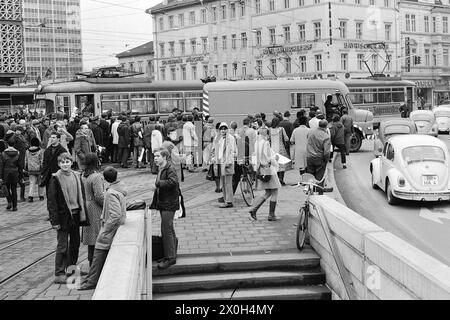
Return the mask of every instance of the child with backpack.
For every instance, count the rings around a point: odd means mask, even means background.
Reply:
[[[29,189],[28,202],[33,202],[33,198],[39,196],[39,198],[42,202],[44,199],[44,187],[39,187],[39,178],[42,167],[43,161],[44,150],[40,149],[40,140],[36,137],[31,138],[31,145],[29,149],[27,149],[25,157],[25,170],[28,171],[29,177]]]

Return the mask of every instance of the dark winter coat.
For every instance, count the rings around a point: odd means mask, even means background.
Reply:
[[[110,125],[107,120],[101,119],[100,122],[99,127],[101,128],[102,132],[102,137],[103,139],[102,144],[103,142],[102,146],[104,146],[108,145],[110,137],[110,131],[111,133]]]
[[[153,130],[157,129],[156,128],[156,124],[154,123],[148,123],[144,128],[143,139],[144,137],[144,147],[151,150],[151,139]]]
[[[176,211],[180,209],[180,204],[179,200],[180,194],[178,179],[176,171],[172,164],[168,162],[167,164],[158,175],[158,177],[155,184],[156,186],[154,193],[152,202],[149,209],[155,209],[161,211]]]
[[[104,145],[103,140],[103,132],[102,130],[97,123],[94,122],[89,124],[89,127],[93,133],[95,141],[97,145]]]
[[[0,158],[0,179],[7,181],[11,181],[11,179],[17,180],[22,178],[22,171],[23,167],[20,166],[20,162],[19,158],[20,158],[18,150],[12,147],[8,147],[6,150],[1,153]]]
[[[60,169],[58,163],[58,156],[63,153],[68,151],[59,143],[56,147],[50,146],[44,150],[44,154],[42,167],[41,174],[41,180],[40,187],[47,186],[52,175]],[[52,155],[52,148],[55,148],[55,151]]]
[[[28,143],[25,137],[21,134],[15,134],[14,137],[14,147],[19,153],[19,160],[21,168],[22,169],[24,168],[25,164],[25,154],[28,147]]]
[[[330,127],[331,141],[332,145],[344,145],[345,143],[345,130],[344,125],[340,122],[333,122],[331,128]]]
[[[76,155],[78,165],[79,164],[84,164],[85,158],[87,154],[92,152],[96,152],[96,147],[95,142],[93,138],[91,138],[89,134],[84,134],[81,129],[77,132],[77,134],[75,140],[74,150],[74,154]]]
[[[128,125],[125,123],[123,122],[119,124],[117,131],[119,136],[118,147],[121,148],[128,148],[130,144],[130,129]]]

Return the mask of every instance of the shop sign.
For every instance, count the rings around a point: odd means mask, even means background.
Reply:
[[[194,64],[200,62],[202,62],[204,60],[204,56],[196,56],[192,57],[188,57],[186,60],[186,63],[189,63]]]
[[[263,50],[263,54],[266,55],[273,54],[286,53],[297,52],[308,51],[312,49],[312,44],[302,44],[304,45],[299,45],[287,47],[281,46],[280,47],[266,48]]]
[[[434,81],[432,80],[419,80],[415,81],[416,86],[420,88],[433,88],[434,86]]]
[[[183,59],[181,58],[177,58],[175,59],[162,60],[161,62],[162,66],[178,64],[179,63],[183,63]]]
[[[389,49],[388,44],[379,43],[375,44],[366,43],[356,42],[344,42],[344,48],[347,49],[372,49],[370,48],[377,49],[384,49],[388,50]]]

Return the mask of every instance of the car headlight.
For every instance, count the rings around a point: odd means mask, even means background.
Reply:
[[[404,177],[400,176],[399,178],[398,176],[398,186],[402,188],[405,187],[406,182]]]

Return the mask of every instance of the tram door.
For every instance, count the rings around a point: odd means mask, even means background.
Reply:
[[[77,106],[79,112],[81,111],[83,114],[88,113],[92,115],[94,115],[95,106],[94,95],[95,94],[83,94],[79,95],[75,95],[75,100],[76,108]]]

